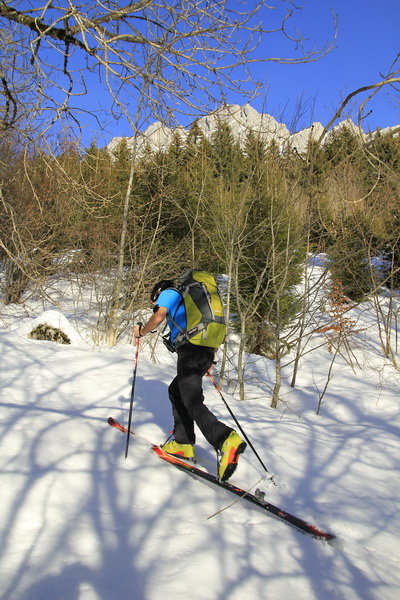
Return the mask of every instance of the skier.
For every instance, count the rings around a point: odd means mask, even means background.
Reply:
[[[174,422],[174,440],[165,443],[162,447],[165,452],[186,459],[194,459],[195,432],[194,427],[195,422],[205,438],[216,450],[219,458],[218,475],[221,481],[227,481],[236,469],[240,454],[244,452],[247,445],[235,431],[220,421],[216,417],[205,405],[202,384],[202,379],[213,363],[217,348],[193,345],[189,341],[177,347],[177,374],[168,388]],[[186,310],[180,292],[174,288],[174,282],[170,280],[161,280],[154,287],[151,293],[151,300],[154,305],[153,314],[145,325],[136,325],[134,329],[134,338],[140,338],[157,328],[166,319],[171,332],[170,341],[172,345],[180,330],[186,330]]]

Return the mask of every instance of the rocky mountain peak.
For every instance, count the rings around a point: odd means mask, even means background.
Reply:
[[[218,126],[218,122],[223,121],[229,125],[236,140],[243,144],[250,130],[258,133],[265,142],[270,143],[273,139],[282,150],[290,147],[296,149],[299,154],[304,153],[310,140],[319,138],[323,131],[323,125],[317,121],[310,126],[292,135],[285,124],[279,122],[273,117],[266,113],[260,113],[249,104],[242,106],[234,105],[225,105],[197,120],[198,126],[208,140]],[[190,130],[183,127],[172,129],[159,122],[154,122],[144,132],[139,134],[138,145],[139,150],[147,143],[153,149],[166,149],[171,141],[174,133],[178,133],[184,141]],[[351,128],[356,134],[361,135],[357,126],[350,120],[345,120],[332,129],[329,135],[331,135],[340,128],[345,126]],[[108,145],[110,153],[114,150],[122,138],[115,136]],[[133,146],[134,138],[127,137],[128,148]],[[365,133],[361,132],[362,137]]]

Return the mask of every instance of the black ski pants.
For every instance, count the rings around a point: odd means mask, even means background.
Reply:
[[[177,349],[177,374],[169,387],[169,397],[171,402],[174,421],[174,434],[176,442],[183,444],[195,444],[195,422],[205,438],[217,450],[233,429],[218,420],[215,416],[205,405],[202,384],[202,379],[212,365],[214,358],[214,349],[186,343]]]

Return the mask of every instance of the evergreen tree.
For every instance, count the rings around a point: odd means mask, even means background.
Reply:
[[[352,162],[356,162],[360,159],[361,151],[361,145],[359,137],[355,133],[350,126],[344,125],[334,131],[334,132],[324,146],[324,153],[326,161],[333,167],[346,160]]]
[[[229,124],[224,121],[219,119],[216,128],[211,137],[211,144],[212,156],[215,172],[215,176],[222,178],[226,186],[234,186],[241,178],[241,168],[242,154],[239,143],[235,139]]]
[[[265,160],[263,177],[250,180],[252,188],[252,200],[249,206],[246,227],[248,231],[247,251],[241,270],[241,294],[249,300],[256,295],[258,307],[248,327],[248,351],[276,357],[280,335],[296,314],[296,305],[294,287],[301,280],[301,266],[304,261],[304,244],[302,238],[302,225],[298,210],[290,194],[284,174],[273,156]]]

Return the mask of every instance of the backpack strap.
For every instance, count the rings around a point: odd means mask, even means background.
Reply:
[[[174,313],[173,317],[169,316],[163,328],[162,333],[163,334],[167,327],[169,322],[170,323],[177,328],[179,332],[175,339],[173,343],[170,342],[170,338],[171,332],[163,336],[164,344],[167,337],[168,341],[169,339],[169,344],[173,345],[174,348],[178,347],[175,342],[178,336],[179,338],[185,337],[185,331],[177,324],[175,320],[177,312],[180,307],[184,302],[184,298],[182,294],[182,291],[175,287],[173,288],[167,288],[174,290],[180,294],[180,300],[177,305]],[[186,338],[184,341],[177,344],[180,345],[186,341]],[[169,345],[165,344],[167,347]]]

